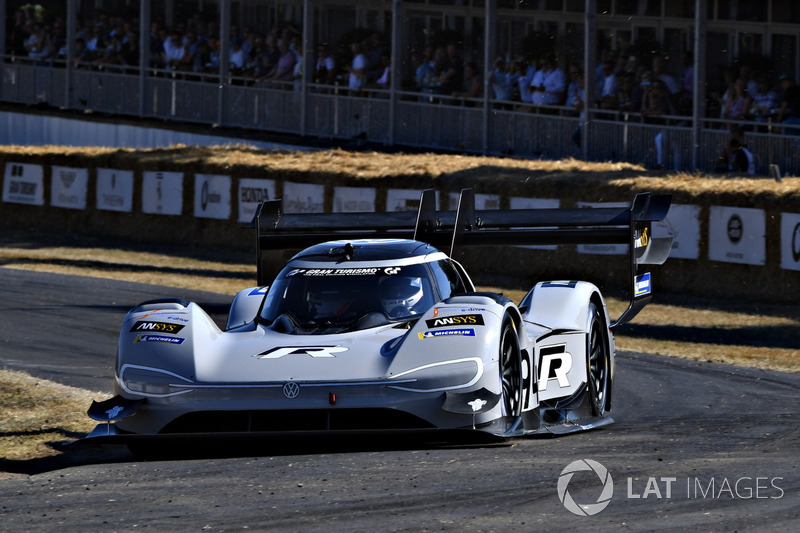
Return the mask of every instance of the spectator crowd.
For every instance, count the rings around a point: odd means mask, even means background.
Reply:
[[[485,90],[495,106],[582,117],[588,100],[602,113],[612,117],[630,115],[652,124],[681,124],[692,112],[695,99],[693,53],[684,53],[676,75],[663,55],[653,53],[641,58],[631,51],[602,50],[594,71],[595,86],[586,88],[583,65],[576,60],[560,66],[557,54],[547,51],[496,57],[485,73],[475,62],[465,61],[458,41],[439,44],[419,43],[410,50],[410,68],[399,85],[405,92],[420,93],[420,99],[468,106],[477,105]],[[146,53],[141,55],[138,21],[101,14],[78,28],[72,60],[77,69],[138,71],[141,56],[146,58],[147,68],[157,75],[181,76],[190,79],[213,79],[220,74],[221,37],[218,21],[205,22],[198,16],[168,27],[159,21],[151,22]],[[757,65],[741,64],[723,69],[721,80],[707,79],[707,119],[719,119],[718,126],[733,130],[767,130],[767,124],[782,126],[775,131],[800,135],[800,89],[791,74],[781,74],[777,79]],[[306,52],[302,48],[302,33],[292,24],[263,33],[234,25],[230,26],[229,75],[239,83],[299,88]],[[336,86],[352,95],[375,95],[390,88],[391,60],[387,43],[379,31],[364,31],[337,46],[319,42],[309,57],[314,86]],[[43,20],[33,9],[18,9],[7,23],[5,50],[6,56],[25,57],[39,65],[63,66],[66,59],[66,27],[64,19]]]

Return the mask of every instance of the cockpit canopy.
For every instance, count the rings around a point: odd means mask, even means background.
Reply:
[[[284,316],[305,333],[312,329],[343,331],[417,318],[438,302],[466,289],[454,266],[443,254],[437,253],[432,260],[401,264],[395,261],[378,264],[361,262],[355,263],[344,261],[292,261],[279,274],[268,291],[260,315],[263,322],[272,323]]]

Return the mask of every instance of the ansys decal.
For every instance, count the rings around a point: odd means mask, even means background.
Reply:
[[[465,326],[484,325],[483,315],[477,314],[470,314],[468,315],[459,315],[440,317],[432,319],[426,320],[426,324],[428,328],[436,328],[454,326]]]
[[[182,324],[178,324],[150,321],[137,321],[130,330],[130,332],[151,332],[176,334],[185,326]]]

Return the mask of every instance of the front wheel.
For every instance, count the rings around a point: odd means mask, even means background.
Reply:
[[[516,328],[511,317],[506,316],[503,321],[501,330],[499,359],[500,379],[501,377],[504,414],[509,417],[517,417],[521,415],[522,397],[521,353]]]
[[[594,302],[589,304],[588,321],[587,350],[588,380],[587,389],[590,399],[593,416],[602,416],[608,407],[609,375],[609,347],[606,337],[608,333],[603,315]]]

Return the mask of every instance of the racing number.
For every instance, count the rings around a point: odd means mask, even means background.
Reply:
[[[566,351],[566,344],[549,346],[540,349],[541,363],[541,368],[539,378],[539,392],[545,392],[551,379],[557,379],[559,388],[565,388],[570,386],[567,376],[572,367],[572,355]]]

